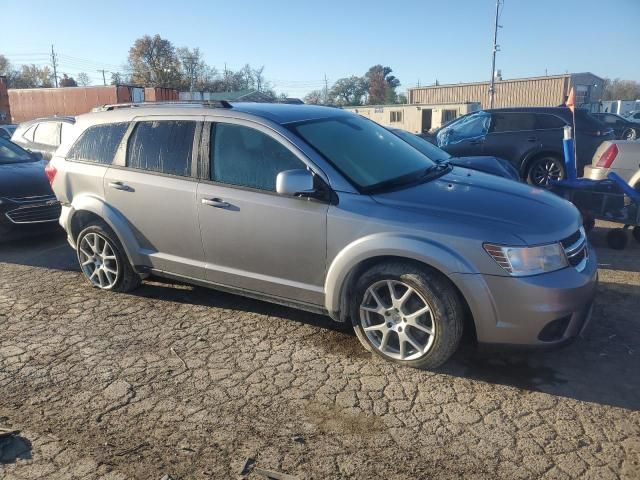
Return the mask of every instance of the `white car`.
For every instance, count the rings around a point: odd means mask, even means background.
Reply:
[[[596,180],[606,179],[609,172],[615,172],[637,190],[640,191],[640,141],[611,140],[603,142],[594,154],[591,165],[585,166],[584,173],[584,177]]]

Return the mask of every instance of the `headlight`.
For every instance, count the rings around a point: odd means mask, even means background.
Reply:
[[[534,275],[561,269],[569,265],[562,246],[558,243],[532,247],[513,247],[488,244],[484,244],[484,248],[491,257],[506,271],[513,276],[523,276]]]

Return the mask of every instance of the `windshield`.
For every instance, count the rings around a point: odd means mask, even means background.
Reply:
[[[427,169],[434,166],[434,162],[404,141],[383,127],[365,118],[353,115],[329,118],[292,124],[288,127],[308,143],[354,184],[361,189],[365,189],[415,174],[420,175]]]
[[[20,163],[36,161],[37,159],[19,146],[12,143],[6,140],[0,139],[0,164]]]
[[[400,137],[412,146],[432,160],[438,162],[445,161],[451,158],[451,155],[424,139],[416,135],[406,131],[397,129],[393,129],[393,133]]]

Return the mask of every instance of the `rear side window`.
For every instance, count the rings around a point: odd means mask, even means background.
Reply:
[[[494,133],[533,130],[535,129],[535,117],[533,114],[525,113],[492,113],[492,124],[491,131]]]
[[[33,142],[35,130],[38,125],[37,124],[29,127],[23,134],[23,138],[29,141]]]
[[[58,146],[60,143],[60,122],[43,122],[38,125],[35,131],[34,138],[33,142],[40,144],[51,146]]]
[[[226,124],[218,124],[213,127],[214,147],[211,151],[212,157],[211,179],[219,182],[263,190],[275,191],[277,174],[283,171],[294,169],[302,169],[306,166],[290,151],[283,145],[271,137],[255,129],[238,125]]]
[[[160,121],[143,121],[138,123],[129,140],[127,152],[127,166],[133,168],[180,176],[191,176],[191,169],[193,145],[196,121],[168,120]]]
[[[119,123],[95,125],[85,130],[78,140],[69,151],[67,155],[67,160],[92,162],[102,164],[111,164],[117,149],[127,129],[129,124],[125,122]]]
[[[562,128],[567,124],[561,119],[553,115],[545,114],[536,114],[537,124],[537,129],[555,129]]]

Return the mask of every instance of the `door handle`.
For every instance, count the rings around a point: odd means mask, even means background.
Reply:
[[[209,199],[205,198],[201,199],[202,204],[215,207],[218,208],[226,208],[231,207],[229,203],[224,201],[219,198],[215,198]]]
[[[128,191],[132,190],[125,184],[119,181],[115,181],[113,182],[109,182],[108,185],[109,187],[118,190],[124,191]]]

